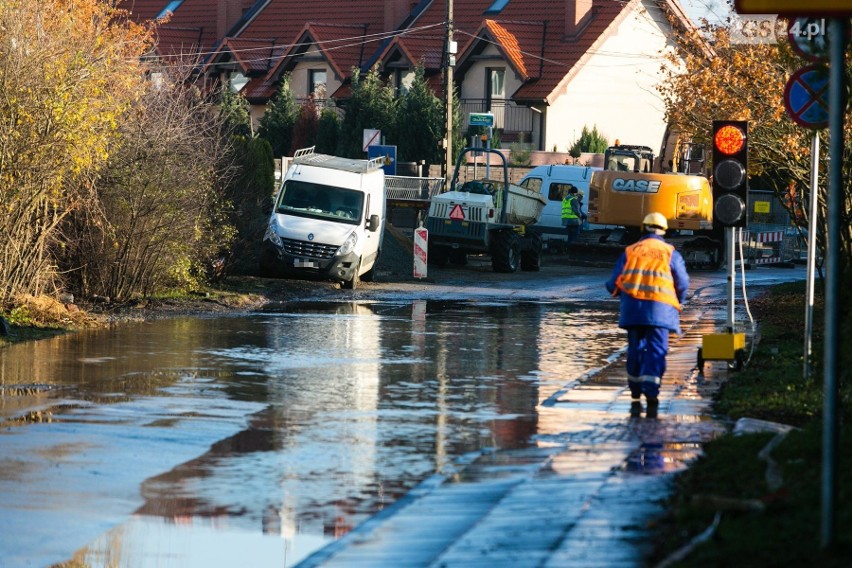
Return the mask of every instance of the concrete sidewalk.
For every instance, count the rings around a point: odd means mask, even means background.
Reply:
[[[662,388],[658,418],[631,417],[623,356],[614,357],[610,364],[570,383],[540,402],[538,432],[530,448],[473,455],[456,466],[456,470],[431,477],[392,506],[368,520],[352,532],[302,562],[299,567],[514,567],[642,567],[649,550],[646,533],[650,521],[660,514],[673,476],[700,453],[702,445],[725,430],[707,416],[712,394],[727,377],[726,362],[707,362],[702,376],[695,367],[702,335],[716,331],[726,318],[724,302],[689,306],[682,316],[684,335],[672,342]]]

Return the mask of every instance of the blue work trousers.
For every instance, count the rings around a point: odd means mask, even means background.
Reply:
[[[638,398],[642,393],[648,398],[658,398],[661,381],[666,369],[666,359],[669,343],[669,329],[655,326],[632,326],[627,329],[628,335],[628,345],[626,366],[629,385],[633,398]]]

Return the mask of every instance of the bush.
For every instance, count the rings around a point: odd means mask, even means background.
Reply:
[[[222,196],[220,165],[226,152],[222,119],[214,107],[183,81],[175,81],[149,90],[119,127],[123,142],[114,152],[96,184],[95,199],[70,215],[64,229],[68,244],[63,252],[62,265],[72,287],[85,296],[98,295],[124,300],[138,294],[147,295],[166,288],[191,284],[187,271],[194,272],[193,279],[205,276],[200,267],[209,266],[222,246],[227,244],[232,232],[225,215],[225,201]]]
[[[259,247],[271,213],[274,194],[274,161],[270,144],[262,138],[235,139],[233,152],[236,175],[226,189],[227,223],[236,230],[230,246],[222,250],[222,264],[216,266],[215,277],[221,277],[229,273],[245,274],[254,272],[259,262]]]
[[[578,140],[569,148],[569,153],[574,159],[579,158],[582,153],[604,153],[609,146],[607,139],[600,134],[595,126],[590,130],[585,125]]]

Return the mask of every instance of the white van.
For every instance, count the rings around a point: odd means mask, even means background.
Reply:
[[[567,238],[567,233],[561,219],[562,199],[571,184],[587,196],[592,173],[602,169],[597,167],[570,165],[544,165],[533,168],[520,180],[519,185],[531,189],[538,189],[547,201],[539,221],[530,228],[541,234],[546,249],[558,249],[563,247]],[[583,201],[584,212],[588,201],[588,196]]]
[[[262,273],[304,277],[314,277],[341,281],[344,288],[355,289],[360,280],[372,281],[380,254],[386,219],[386,200],[382,157],[369,160],[350,159],[315,153],[313,146],[296,152],[276,197],[272,214],[263,239],[260,264]]]

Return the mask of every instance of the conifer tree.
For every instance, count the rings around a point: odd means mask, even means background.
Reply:
[[[299,107],[290,89],[289,82],[290,78],[288,74],[283,78],[278,92],[270,103],[269,107],[259,122],[258,135],[270,143],[274,157],[291,156],[293,151],[292,145],[294,129],[299,115]]]

